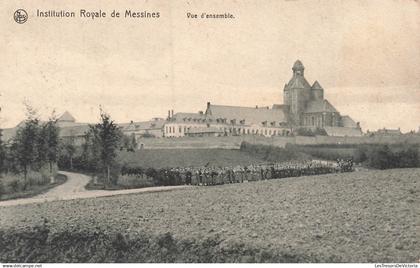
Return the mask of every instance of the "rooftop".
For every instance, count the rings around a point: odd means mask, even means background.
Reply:
[[[324,99],[325,100],[313,100],[308,102],[305,111],[305,113],[312,113],[327,112],[331,112],[338,113],[338,112],[334,107],[334,106]]]
[[[256,124],[260,125],[264,122],[276,122],[277,124],[281,122],[286,122],[285,115],[283,109],[270,109],[267,107],[264,108],[252,107],[230,106],[209,104],[205,114],[212,117],[215,119],[219,118],[228,120],[226,121],[236,120],[238,123],[242,121],[247,125],[252,124]]]
[[[65,111],[58,119],[57,121],[62,122],[74,122],[77,120],[67,111]]]

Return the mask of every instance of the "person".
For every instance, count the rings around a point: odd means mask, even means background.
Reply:
[[[205,186],[209,185],[209,176],[207,168],[204,168],[203,173],[204,177],[203,175],[204,182],[203,182]]]
[[[235,181],[235,176],[233,168],[230,168],[229,171],[230,174],[228,175],[230,175],[229,180],[230,183],[234,183]]]
[[[203,185],[203,175],[201,169],[199,169],[198,172],[198,185]]]
[[[249,177],[250,171],[246,165],[243,169],[244,174],[243,178],[243,182],[244,181],[248,182],[250,179]]]
[[[274,166],[271,166],[270,168],[269,179],[273,179],[277,177],[276,176]]]
[[[192,183],[192,174],[190,170],[187,170],[185,173],[185,180],[187,185],[191,185]]]

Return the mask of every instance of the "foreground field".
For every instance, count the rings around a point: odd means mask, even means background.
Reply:
[[[420,246],[418,228],[420,223],[419,212],[420,205],[418,183],[420,176],[420,169],[401,169],[399,170],[372,171],[294,178],[209,187],[199,187],[167,192],[54,202],[48,203],[0,208],[0,262],[109,262],[114,261],[129,262],[416,262],[420,256]]]

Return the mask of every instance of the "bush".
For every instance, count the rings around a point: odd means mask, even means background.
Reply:
[[[6,193],[6,190],[4,185],[3,182],[0,181],[0,199],[2,195]]]
[[[141,134],[140,137],[143,138],[155,138],[157,137],[153,134],[147,133],[143,133],[145,134]]]
[[[284,148],[277,147],[268,145],[252,144],[246,142],[242,142],[241,144],[240,151],[246,152],[259,158],[265,161],[272,162],[284,162],[294,160],[306,160],[310,158],[306,155],[300,152],[293,146],[287,146]]]
[[[358,149],[358,154],[361,159],[363,159],[364,163],[370,167],[380,169],[403,168],[420,167],[420,163],[419,152],[418,146],[409,145],[403,144],[397,145],[370,145],[360,146]]]
[[[286,148],[311,156],[313,158],[326,160],[335,161],[338,159],[353,159],[357,162],[359,162],[355,154],[356,148],[347,148],[343,147],[343,148],[333,146],[329,147],[321,145],[320,146],[310,145],[298,145],[286,144]]]
[[[50,183],[50,176],[39,172],[35,172],[31,171],[32,172],[28,172],[27,179],[28,179],[28,183],[30,186],[39,185],[44,185]]]
[[[328,135],[326,131],[325,130],[325,129],[317,127],[314,132],[315,135],[320,136],[326,136]]]
[[[295,136],[315,136],[315,133],[309,128],[299,128],[295,130],[294,133]]]
[[[122,186],[125,188],[139,188],[155,186],[155,184],[153,178],[148,177],[144,175],[121,175],[118,180],[118,185]]]
[[[20,187],[20,185],[19,180],[15,179],[14,179],[10,181],[8,185],[9,187],[12,191],[13,192],[18,192]]]

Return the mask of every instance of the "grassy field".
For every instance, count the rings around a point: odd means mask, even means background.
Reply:
[[[420,204],[418,184],[420,176],[420,169],[396,169],[383,171],[372,171],[324,175],[209,187],[197,187],[162,193],[136,194],[104,198],[72,200],[13,207],[0,207],[0,262],[233,262],[416,262],[420,256],[420,246],[418,233]]]
[[[195,166],[195,167],[207,165],[216,166],[231,166],[256,164],[264,162],[263,160],[255,156],[254,156],[236,149],[152,149],[150,150],[142,150],[134,152],[121,152],[119,156],[121,160],[121,163],[125,163],[130,166],[139,166],[145,168],[151,167],[156,168],[176,167]]]

